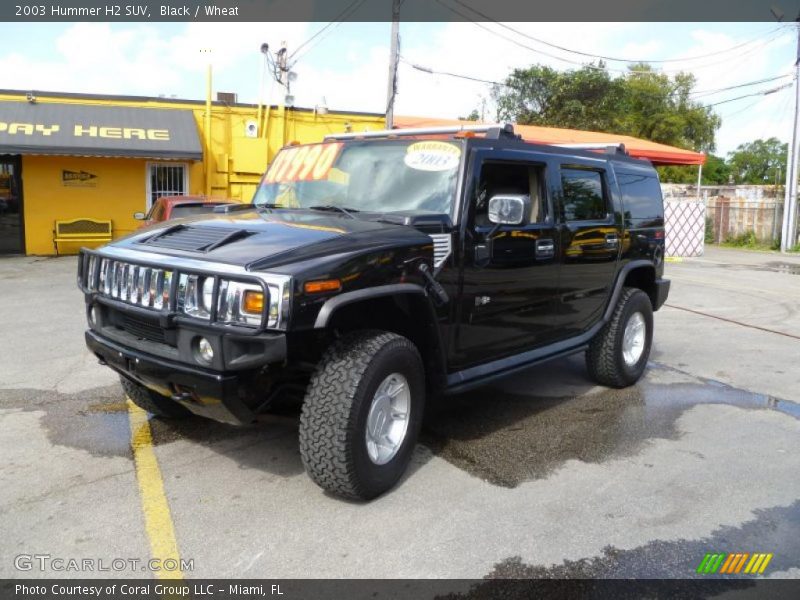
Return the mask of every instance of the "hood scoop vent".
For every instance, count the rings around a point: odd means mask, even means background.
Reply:
[[[184,225],[176,225],[140,242],[142,245],[188,251],[203,252],[209,252],[226,244],[250,236],[251,232],[244,230],[232,230],[224,228],[210,227],[191,227]]]

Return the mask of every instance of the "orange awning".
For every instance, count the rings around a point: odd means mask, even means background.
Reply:
[[[705,163],[706,155],[702,153],[691,151],[630,136],[599,132],[526,125],[515,125],[514,129],[526,142],[547,144],[568,144],[623,143],[628,153],[633,157],[647,159],[656,165],[700,165]],[[476,122],[451,119],[442,119],[423,117],[412,117],[396,116],[394,120],[395,126],[402,128],[429,127],[453,125],[474,125]]]

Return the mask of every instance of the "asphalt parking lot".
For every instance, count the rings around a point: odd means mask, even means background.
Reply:
[[[370,503],[345,502],[323,493],[304,475],[297,446],[297,411],[289,407],[248,427],[236,428],[196,418],[172,425],[151,419],[147,453],[133,458],[131,444],[137,416],[130,413],[115,376],[84,349],[83,299],[75,286],[75,257],[0,259],[0,425],[0,531],[0,577],[83,577],[88,573],[16,568],[15,556],[41,554],[64,558],[146,559],[158,551],[193,561],[186,577],[242,577],[473,578],[499,576],[691,577],[706,552],[768,552],[774,555],[765,576],[800,577],[800,258],[708,248],[706,256],[666,265],[674,286],[667,306],[657,313],[654,349],[646,376],[637,386],[618,392],[590,385],[580,356],[535,368],[492,386],[438,402],[430,408],[411,470],[398,489]],[[129,568],[87,575],[149,577],[151,573]]]

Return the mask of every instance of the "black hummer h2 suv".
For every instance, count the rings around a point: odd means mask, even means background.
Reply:
[[[346,497],[371,498],[393,487],[407,467],[419,433],[426,396],[462,391],[548,359],[584,351],[589,374],[600,383],[618,388],[636,383],[646,367],[653,333],[653,314],[666,300],[670,282],[663,279],[664,229],[663,203],[656,171],[649,163],[628,157],[622,148],[580,149],[524,143],[508,125],[470,128],[411,130],[334,135],[317,144],[287,146],[275,157],[249,205],[225,207],[215,214],[164,222],[80,256],[78,281],[85,295],[88,323],[85,342],[100,361],[118,372],[129,399],[157,416],[178,418],[193,413],[228,423],[250,423],[280,395],[293,392],[304,395],[299,434],[302,460],[310,477],[324,489]]]

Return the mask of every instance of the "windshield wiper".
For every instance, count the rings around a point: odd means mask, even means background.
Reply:
[[[343,207],[334,205],[321,205],[319,206],[313,206],[309,207],[308,206],[309,210],[328,211],[338,211],[346,215],[352,219],[356,219],[356,217],[351,213],[356,212],[360,212],[355,209],[347,209]]]
[[[257,209],[283,209],[290,208],[283,204],[273,203],[264,203],[260,204],[254,204],[253,206]]]

